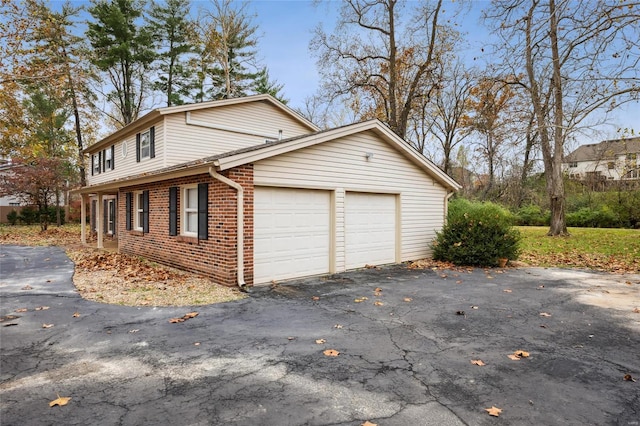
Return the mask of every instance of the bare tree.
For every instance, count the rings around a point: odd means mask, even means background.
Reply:
[[[638,99],[640,91],[640,27],[637,22],[640,17],[640,2],[624,0],[495,0],[486,16],[493,25],[502,41],[500,49],[504,54],[503,65],[512,71],[513,82],[527,93],[534,115],[533,126],[539,140],[544,164],[547,193],[550,199],[551,219],[549,235],[567,235],[565,215],[565,194],[562,169],[565,142],[578,130],[581,123],[598,112],[607,112],[630,100]]]
[[[457,32],[442,20],[443,1],[421,2],[410,14],[401,9],[409,7],[406,2],[398,0],[344,0],[335,34],[329,35],[318,27],[310,48],[318,54],[318,63],[324,83],[323,88],[325,94],[329,99],[358,96],[360,118],[378,118],[385,122],[401,137],[406,137],[410,117],[434,95],[441,80],[438,59],[451,47],[442,41],[457,38]]]

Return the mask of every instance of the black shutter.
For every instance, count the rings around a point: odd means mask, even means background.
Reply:
[[[107,171],[106,164],[106,156],[107,158],[106,150],[103,150],[102,153],[102,171],[106,172]]]
[[[144,192],[143,190],[143,233],[148,233],[149,231],[149,190],[145,190]]]
[[[103,152],[101,151],[99,151],[98,154],[98,165],[97,170],[96,170],[98,174],[102,172],[103,168],[102,169],[103,154],[102,156]]]
[[[133,214],[132,210],[133,204],[133,193],[131,192],[127,192],[126,195],[126,230],[130,231],[131,229],[132,231],[132,224]]]
[[[177,236],[178,203],[178,187],[170,187],[169,190],[169,236]]]
[[[150,147],[150,158],[155,158],[155,127],[151,127],[149,131]]]
[[[199,183],[198,186],[198,239],[204,240],[208,239],[208,183]]]
[[[141,143],[140,141],[141,137],[140,133],[137,133],[136,136],[136,161],[139,162],[140,162],[141,158]]]
[[[107,224],[108,218],[108,200],[104,199],[106,200],[103,200],[103,233],[107,233],[108,228]]]
[[[91,210],[90,227],[92,232],[97,230],[96,227],[96,218],[97,202],[96,200],[92,200],[91,205]]]
[[[91,157],[91,162],[90,166],[91,170],[91,174],[93,177],[94,173],[95,156],[95,155],[92,154]]]
[[[111,148],[111,170],[114,170],[115,166],[115,145],[112,145]]]

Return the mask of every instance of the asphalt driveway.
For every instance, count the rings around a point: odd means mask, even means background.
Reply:
[[[315,278],[253,290],[246,300],[210,306],[173,308],[136,308],[93,303],[80,298],[72,284],[73,265],[61,249],[0,246],[0,406],[1,425],[216,425],[359,425],[367,421],[381,425],[640,425],[640,312],[640,275],[625,276],[553,269],[521,269],[457,271],[413,270],[401,266],[347,273],[328,278]],[[196,310],[199,315],[176,324],[168,320]],[[65,406],[48,406],[58,395],[72,398]],[[503,410],[499,418],[491,417],[484,409],[494,406]],[[529,357],[513,360],[508,357],[518,350],[529,352]],[[336,357],[323,354],[329,348],[339,352]],[[485,366],[473,365],[471,360],[482,360]],[[628,373],[639,381],[623,380]]]

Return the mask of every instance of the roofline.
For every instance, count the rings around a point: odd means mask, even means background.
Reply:
[[[150,123],[163,116],[177,113],[195,111],[203,109],[219,107],[254,102],[266,101],[268,102],[313,131],[319,131],[320,128],[297,112],[270,95],[266,94],[258,94],[244,97],[209,101],[176,106],[158,108],[153,110],[142,117],[115,131],[99,141],[83,150],[84,154],[97,150],[112,143],[119,140],[123,137],[145,127]]]
[[[375,119],[337,128],[310,135],[293,138],[292,140],[274,144],[265,144],[263,148],[224,157],[212,160],[218,170],[222,171],[242,165],[258,161],[332,140],[368,130],[372,130],[390,142],[405,156],[450,190],[460,190],[462,186],[445,173],[431,161],[417,151],[379,120]]]

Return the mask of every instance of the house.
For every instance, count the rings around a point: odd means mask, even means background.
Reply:
[[[0,196],[0,223],[8,223],[9,221],[7,215],[14,211],[18,213],[20,212],[23,206],[21,200],[11,195],[7,195],[3,196]],[[0,180],[6,174],[11,173],[11,169],[13,166],[10,159],[0,156]]]
[[[565,157],[563,164],[563,171],[571,178],[579,180],[597,181],[612,180],[640,180],[640,137],[629,138],[603,141],[597,144],[582,145]]]
[[[322,130],[269,95],[256,96],[157,109],[86,149],[91,166],[87,186],[77,190],[83,197],[82,219],[86,220],[86,202],[90,199],[99,248],[106,237],[116,240],[120,252],[142,256],[160,263],[207,275],[220,284],[231,285],[259,284],[299,277],[339,272],[360,267],[406,261],[428,256],[430,243],[443,224],[449,198],[460,186],[379,121],[373,120],[327,130]],[[82,240],[86,242],[86,232],[83,226]]]

